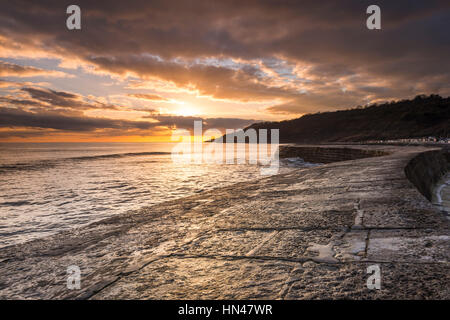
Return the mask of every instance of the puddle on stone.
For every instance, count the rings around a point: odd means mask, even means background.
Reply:
[[[310,243],[310,245],[306,250],[310,252],[318,253],[318,256],[313,257],[312,260],[319,262],[333,263],[337,263],[338,261],[334,256],[333,246],[333,242],[328,243],[330,244],[324,245],[314,243]]]

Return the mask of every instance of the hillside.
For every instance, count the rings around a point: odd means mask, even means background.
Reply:
[[[376,104],[365,107],[359,107],[354,109],[305,115],[297,119],[275,122],[263,122],[253,124],[243,130],[251,128],[258,129],[280,129],[280,143],[290,142],[305,143],[340,142],[358,142],[370,140],[379,140],[426,137],[430,136],[441,137],[450,137],[450,97],[444,98],[437,95],[421,95],[411,100],[404,100],[377,105]]]

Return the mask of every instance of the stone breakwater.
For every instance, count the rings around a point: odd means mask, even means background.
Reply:
[[[316,146],[281,146],[279,154],[280,158],[301,157],[304,161],[314,163],[329,163],[341,161],[361,159],[364,158],[382,156],[390,153],[382,150],[364,149],[360,149],[343,146],[341,147],[336,147],[328,146],[330,147]]]
[[[112,217],[82,228],[26,243],[0,249],[0,298],[55,299],[342,299],[449,299],[450,269],[449,263],[450,221],[426,199],[428,189],[436,179],[434,169],[423,175],[430,153],[440,150],[420,147],[368,146],[343,147],[355,154],[363,153],[371,157],[341,158],[336,156],[334,161],[324,165],[243,183],[144,208],[138,211]],[[367,266],[378,264],[381,270],[381,290],[367,289]],[[68,290],[66,268],[71,265],[77,265],[81,271],[81,289]],[[327,146],[320,146],[320,152],[326,154]],[[431,179],[429,184],[422,179]]]

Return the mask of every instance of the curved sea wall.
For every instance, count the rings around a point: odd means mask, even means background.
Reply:
[[[434,189],[441,179],[450,169],[450,149],[442,150],[436,150],[424,152],[411,159],[405,168],[405,173],[407,177],[427,199],[431,201],[433,197]]]
[[[450,171],[450,149],[444,149],[440,150],[433,150],[420,153],[409,161],[404,170],[408,179],[427,199],[431,201],[437,185],[445,174]],[[311,146],[280,146],[279,153],[280,158],[301,157],[304,161],[315,163],[329,163],[389,155],[390,152],[383,150],[361,149],[349,147]]]
[[[280,158],[301,157],[305,162],[320,163],[329,163],[341,161],[355,160],[365,158],[388,155],[389,152],[378,150],[360,149],[345,147],[327,147],[305,146],[280,146],[279,153]]]

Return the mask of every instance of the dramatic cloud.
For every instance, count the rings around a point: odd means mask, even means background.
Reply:
[[[240,117],[264,119],[283,116],[292,117],[307,113],[347,108],[374,102],[407,98],[423,93],[450,94],[450,37],[450,3],[444,0],[418,1],[377,1],[381,9],[382,30],[367,30],[366,25],[366,9],[372,2],[367,0],[359,1],[236,1],[143,1],[96,1],[78,0],[82,13],[82,30],[69,32],[65,25],[67,3],[55,0],[34,1],[16,0],[3,5],[0,14],[0,58],[30,57],[26,65],[0,61],[0,77],[56,76],[57,72],[30,65],[32,60],[43,58],[60,59],[60,66],[90,75],[107,76],[122,82],[124,89],[140,90],[137,94],[114,88],[130,100],[127,104],[133,111],[152,110],[147,119],[166,127],[176,126],[192,120],[174,115],[161,115],[156,111],[170,106],[174,95],[184,93],[210,106],[202,117],[209,123],[214,119],[224,127],[246,124]],[[23,90],[10,90],[0,101],[4,107],[30,112],[66,112],[87,119],[87,124],[74,123],[73,127],[88,128],[93,121],[85,113],[90,110],[122,111],[126,109],[108,101],[109,90],[102,99],[67,93],[63,90],[49,90],[27,85]],[[105,122],[105,128],[128,131],[128,120]],[[232,102],[238,112],[227,111]],[[8,83],[0,81],[0,88],[9,88]],[[94,128],[100,128],[100,123],[95,122]]]
[[[156,113],[154,109],[146,109],[138,110],[147,113],[138,121],[86,116],[82,110],[110,109],[117,110],[121,108],[114,105],[106,105],[95,101],[90,104],[83,102],[81,96],[73,93],[45,89],[24,87],[20,90],[29,95],[29,99],[17,99],[6,97],[0,97],[0,128],[29,128],[50,129],[69,132],[95,132],[102,131],[104,135],[118,136],[127,134],[140,135],[149,135],[162,130],[168,131],[181,128],[191,130],[195,120],[201,120],[205,129],[215,128],[221,130],[228,128],[242,128],[258,121],[253,119],[189,117]],[[20,129],[15,131],[2,131],[1,137],[25,137],[32,136],[35,131],[37,136],[42,136],[42,131]],[[79,109],[75,113],[72,109]]]

